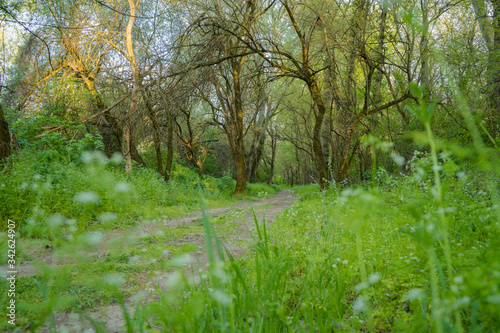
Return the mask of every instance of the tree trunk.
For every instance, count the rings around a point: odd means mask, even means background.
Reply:
[[[488,19],[488,15],[485,0],[473,0],[472,3],[481,32],[485,41],[487,47],[490,52],[494,47],[494,38],[495,34],[494,29],[492,22]],[[494,17],[496,17],[495,7],[493,4],[494,13]]]
[[[1,104],[0,106],[0,165],[5,163],[7,158],[11,155],[11,139],[7,121],[6,121],[3,110]]]
[[[387,11],[383,5],[381,9],[381,14],[379,27],[379,31],[377,51],[376,62],[379,67],[383,68],[383,63],[385,59],[384,45],[385,37],[386,25]],[[381,85],[382,85],[383,74],[378,68],[375,72],[373,79],[373,85],[374,89],[372,103],[374,106],[379,105],[382,101]]]
[[[148,111],[148,115],[153,125],[153,140],[155,151],[157,163],[157,169],[160,175],[164,176],[161,148],[161,142],[160,127],[150,99],[148,95],[143,92],[143,97]]]
[[[330,172],[331,168],[331,164],[330,155],[331,155],[330,148],[330,125],[327,118],[323,123],[321,137],[322,135],[322,149],[325,162],[327,166],[328,174],[328,178],[330,181],[331,176]],[[296,151],[296,157],[298,163],[298,160],[299,162],[297,148]],[[297,179],[299,174],[300,173],[297,173]],[[331,114],[330,110],[328,113]]]
[[[107,111],[98,117],[96,123],[99,133],[103,139],[104,151],[107,157],[111,157],[116,152],[122,152],[122,130],[116,121],[108,111]],[[95,84],[93,80],[88,78],[84,78],[85,85],[87,89],[92,97],[92,104],[94,105],[96,113],[107,109],[107,106],[95,88]]]
[[[346,134],[346,140],[342,154],[341,160],[338,168],[336,174],[336,181],[339,182],[343,181],[347,176],[347,171],[349,167],[349,157],[350,145],[352,141],[355,129],[359,122],[360,122],[366,117],[377,113],[390,107],[398,104],[405,100],[410,96],[407,92],[406,94],[397,99],[392,101],[381,106],[376,107],[370,110],[366,109],[366,103],[364,109],[352,120],[347,129]]]
[[[132,29],[134,24],[135,18],[136,5],[133,0],[128,0],[130,11],[129,20],[126,29],[126,46],[129,60],[133,75],[133,87],[130,106],[127,115],[124,143],[124,155],[126,163],[125,170],[129,173],[132,169],[132,136],[133,132],[132,123],[132,117],[136,110],[138,101],[139,89],[140,82],[139,81],[139,73],[133,48],[132,33]]]
[[[169,182],[171,175],[172,166],[173,162],[173,121],[172,117],[171,112],[167,112],[167,158],[165,167],[164,178],[165,182]]]
[[[345,101],[342,108],[343,112],[343,125],[346,130],[343,138],[343,142],[338,146],[341,153],[337,166],[337,170],[335,178],[337,182],[344,180],[347,176],[349,153],[351,149],[352,139],[357,136],[356,130],[356,126],[359,121],[357,116],[358,100],[358,87],[356,77],[356,71],[358,64],[358,58],[364,51],[364,37],[369,8],[366,0],[358,0],[354,2],[355,10],[351,23],[351,28],[348,35],[350,46],[348,53],[348,61],[346,74],[347,80],[345,95]],[[370,85],[367,81],[363,108],[367,108],[367,101],[370,95]]]
[[[323,152],[321,140],[321,131],[324,117],[326,112],[326,108],[324,104],[322,96],[316,81],[313,78],[308,86],[312,97],[316,105],[317,109],[315,116],[315,121],[312,140],[313,151],[316,161],[318,175],[318,179],[321,189],[325,189],[328,185],[328,171]]]
[[[124,135],[121,127],[118,123],[117,119],[108,112],[107,111],[104,115],[107,122],[108,122],[112,129],[116,137],[123,138]],[[132,139],[130,143],[131,147],[131,155],[132,159],[142,166],[147,167],[146,163],[144,161],[141,157],[137,149],[137,148],[133,142],[133,140]],[[116,151],[120,151],[122,150],[118,150]],[[122,140],[119,141],[122,142]]]
[[[300,173],[301,168],[300,165],[299,151],[296,145],[295,147],[295,151],[296,165],[296,180],[297,185],[299,183],[301,174]]]
[[[249,155],[248,162],[247,178],[251,183],[255,182],[257,168],[262,158],[266,136],[265,129],[260,129],[257,133],[257,139],[256,137]]]
[[[240,78],[243,68],[244,56],[239,59],[232,61],[234,92],[234,101],[233,106],[234,108],[233,112],[234,132],[228,131],[234,135],[233,140],[233,155],[236,167],[236,185],[234,195],[238,195],[245,196],[247,188],[246,181],[247,169],[246,152],[245,154],[244,139],[245,133],[243,119],[243,113],[242,94]]]
[[[430,83],[429,44],[429,11],[428,0],[421,0],[422,20],[422,33],[420,45],[421,62],[421,66],[420,81],[424,85],[423,96],[423,100],[430,101],[430,89],[429,85]]]
[[[500,0],[492,0],[493,7],[494,33],[494,38],[493,49],[489,53],[489,67],[488,65],[490,91],[491,97],[491,104],[493,109],[496,110],[497,115],[496,124],[496,137],[500,139]]]
[[[273,180],[274,170],[275,163],[276,149],[276,138],[273,136],[271,136],[271,158],[269,176],[268,181],[268,185],[271,185]]]
[[[106,111],[98,118],[97,123],[98,130],[103,139],[103,143],[105,148],[105,153],[109,158],[116,152],[122,153],[123,130],[115,117],[108,111]],[[98,92],[95,87],[94,80],[90,78],[83,77],[85,85],[92,97],[92,104],[94,105],[96,113],[108,109],[107,106]],[[132,143],[132,159],[142,166],[147,168],[146,164],[139,154],[135,145]]]
[[[493,8],[492,20],[489,18],[486,1],[482,0],[474,0],[472,2],[478,23],[485,42],[488,49],[488,65],[487,70],[488,90],[488,97],[490,108],[494,114],[494,125],[496,128],[493,134],[500,138],[500,53],[500,0],[491,0],[491,4]]]
[[[121,144],[121,139],[117,138],[110,125],[102,116],[97,123],[98,131],[102,138],[104,147],[104,152],[107,157],[111,157],[116,151],[121,153],[122,149]]]
[[[245,196],[247,188],[246,183],[246,176],[247,168],[244,147],[240,146],[242,147],[237,147],[233,153],[233,157],[235,162],[236,170],[236,185],[235,189],[234,194],[235,195]]]

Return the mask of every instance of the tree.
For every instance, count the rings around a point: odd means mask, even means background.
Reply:
[[[124,155],[126,162],[126,171],[129,172],[132,168],[132,116],[136,110],[139,96],[141,81],[133,46],[132,31],[134,24],[136,12],[136,8],[140,1],[136,3],[132,0],[127,0],[130,8],[130,14],[126,30],[126,46],[128,58],[133,75],[132,82],[132,90],[130,100],[131,100],[127,115],[125,134],[125,142]]]
[[[0,165],[4,164],[12,152],[11,143],[11,136],[8,123],[5,117],[4,111],[1,102],[0,104]],[[15,13],[18,9],[20,3],[14,2],[9,2],[4,0],[0,0],[0,18],[2,21],[7,17],[15,19],[16,17]],[[5,76],[5,64],[3,64],[2,72],[0,74],[0,94],[2,91],[3,86],[2,84],[4,80]],[[3,28],[1,32],[3,38],[4,30],[3,32]],[[3,51],[5,53],[5,43]]]
[[[87,91],[91,106],[90,110],[91,116],[82,121],[91,123],[97,127],[103,139],[106,155],[110,156],[115,152],[121,152],[124,133],[120,122],[110,111],[119,104],[108,107],[105,100],[96,87],[96,80],[101,73],[104,62],[115,44],[112,40],[115,31],[120,29],[121,21],[119,15],[110,16],[104,11],[100,4],[90,3],[83,1],[60,1],[56,3],[49,3],[41,1],[36,4],[37,23],[42,26],[35,32],[27,28],[30,35],[19,59],[20,74],[22,77],[14,90],[20,100],[17,108],[22,109],[33,94],[45,84],[53,80],[59,80],[62,87],[67,78],[73,76],[81,83],[83,88]],[[145,164],[133,144],[131,154],[132,158],[145,167]],[[32,62],[36,62],[36,66],[31,66]],[[39,74],[41,68],[44,74]]]
[[[165,165],[164,178],[165,182],[168,182],[170,179],[173,161],[173,156],[174,151],[173,146],[173,134],[174,130],[173,125],[174,121],[173,112],[167,98],[167,93],[158,81],[156,88],[158,94],[162,102],[165,116],[167,124],[167,138],[166,142],[167,150],[167,157]]]
[[[283,28],[281,31],[285,31],[289,28],[293,29],[299,48],[297,53],[283,44],[283,41],[277,40],[268,40],[267,46],[261,41],[259,35],[254,35],[246,34],[245,38],[241,38],[249,48],[259,55],[272,67],[280,71],[281,75],[293,78],[298,79],[304,82],[315,105],[314,120],[314,125],[311,138],[312,142],[312,148],[317,168],[318,180],[322,188],[326,188],[328,184],[328,169],[323,154],[321,140],[321,130],[323,125],[323,121],[327,110],[321,91],[317,75],[322,69],[317,67],[317,63],[315,60],[314,53],[310,52],[313,34],[319,22],[319,17],[315,15],[304,17],[304,23],[305,27],[300,27],[297,15],[297,10],[301,4],[287,1],[280,1],[288,21],[288,26]]]
[[[271,125],[267,127],[267,132],[271,140],[270,143],[271,153],[269,173],[268,180],[267,182],[270,186],[273,182],[274,173],[276,156],[277,143],[278,139],[275,127]]]
[[[473,0],[472,2],[478,23],[488,51],[488,58],[487,73],[488,87],[487,91],[491,109],[496,111],[496,129],[493,133],[498,137],[500,137],[500,56],[500,0]],[[492,16],[488,15],[488,7],[492,8]]]
[[[11,152],[11,139],[8,124],[5,118],[2,106],[0,105],[0,164],[4,164],[7,158],[10,156]]]
[[[209,91],[201,92],[203,98],[209,105],[212,111],[212,120],[225,132],[236,168],[236,185],[234,195],[246,195],[246,187],[248,166],[245,145],[245,140],[248,130],[245,120],[247,118],[245,94],[247,80],[244,79],[251,63],[248,59],[252,52],[246,43],[242,41],[247,32],[252,30],[256,19],[266,11],[267,7],[262,8],[257,6],[257,2],[248,0],[249,1],[236,2],[228,1],[224,3],[217,2],[201,5],[202,15],[192,22],[189,32],[192,37],[202,37],[195,44],[203,45],[196,58],[204,59],[196,63],[193,68],[207,68],[212,65],[211,71],[204,70],[204,74],[211,87]],[[226,17],[226,13],[231,13],[236,15]],[[248,118],[253,118],[250,114]]]
[[[252,102],[250,108],[253,108],[252,117],[248,123],[249,129],[251,133],[251,143],[248,149],[247,156],[247,180],[255,183],[257,170],[262,158],[267,137],[269,132],[268,129],[272,121],[279,112],[279,107],[286,93],[286,89],[282,91],[281,87],[272,84],[272,82],[268,82],[268,78],[269,74],[264,67],[261,59],[254,57],[254,73],[249,88],[254,93],[247,97]]]
[[[206,121],[205,115],[199,111],[197,113],[195,110],[196,105],[201,103],[195,94],[191,93],[195,84],[194,80],[191,80],[189,76],[183,78],[183,82],[177,85],[171,96],[171,107],[176,109],[178,115],[174,120],[176,127],[175,133],[184,147],[185,156],[189,164],[198,170],[201,177],[204,173],[203,165],[206,159],[208,152],[203,141],[203,137],[207,128],[210,124]],[[193,89],[196,90],[196,85]]]

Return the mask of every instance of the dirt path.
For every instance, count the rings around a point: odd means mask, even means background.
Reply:
[[[255,230],[254,213],[260,225],[265,218],[266,223],[272,222],[280,212],[288,207],[299,198],[289,190],[282,190],[273,196],[261,201],[239,203],[233,206],[206,210],[211,221],[221,240],[233,256],[237,258],[243,256],[251,245],[255,243],[257,238]],[[131,233],[118,232],[104,235],[103,246],[97,251],[90,254],[99,256],[117,245],[123,247],[138,246],[137,242],[132,241],[128,242],[123,240],[133,234],[147,235],[181,226],[195,229],[202,225],[202,212],[200,211],[186,217],[143,223]],[[198,261],[203,269],[207,266],[208,260],[203,232],[194,232],[171,241],[171,245],[191,244],[196,250],[190,252],[191,257],[198,258],[185,268],[189,278],[198,281],[198,277],[191,273],[197,271],[196,266]],[[125,324],[121,307],[115,303],[87,313],[91,318],[105,325],[105,332],[122,332]],[[56,313],[55,317],[56,327],[60,328],[65,327],[70,332],[94,332],[87,320],[82,319],[78,314],[70,313]],[[155,272],[157,277],[145,281],[141,289],[147,292],[146,299],[153,299],[155,295],[153,287],[157,285],[164,290],[169,288],[166,278],[170,272]],[[23,267],[19,267],[19,272],[25,275],[31,275],[36,273],[36,269],[28,264]],[[130,313],[136,311],[131,297],[126,303]],[[47,324],[39,332],[50,332]]]

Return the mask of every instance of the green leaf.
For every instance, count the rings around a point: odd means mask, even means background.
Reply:
[[[421,99],[423,98],[423,90],[417,83],[413,82],[414,83],[410,83],[409,87],[410,91],[416,98]]]

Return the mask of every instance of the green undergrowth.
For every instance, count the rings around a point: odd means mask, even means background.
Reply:
[[[309,184],[307,185],[301,185],[293,187],[293,192],[298,195],[302,198],[314,195],[320,194],[320,188],[318,185],[314,184]]]
[[[260,184],[248,184],[248,198],[236,198],[232,196],[235,181],[229,177],[217,178],[205,176],[202,181],[196,172],[178,164],[174,165],[170,183],[165,183],[162,177],[154,170],[137,167],[130,173],[126,173],[123,169],[121,156],[117,155],[109,159],[97,152],[84,152],[79,163],[70,163],[58,160],[54,161],[31,150],[26,150],[11,158],[11,167],[0,172],[0,218],[5,221],[9,219],[21,223],[23,235],[34,237],[54,238],[53,232],[59,229],[60,225],[66,225],[66,232],[71,233],[92,230],[123,228],[134,224],[139,220],[174,218],[184,216],[199,208],[198,187],[201,186],[208,207],[228,206],[242,200],[258,200],[275,194],[277,187]],[[0,227],[5,230],[5,224]]]
[[[274,257],[285,267],[280,284],[282,292],[279,296],[284,313],[273,324],[288,329],[328,331],[332,330],[351,331],[440,331],[432,325],[442,325],[444,331],[460,331],[457,326],[495,331],[500,327],[497,299],[500,295],[500,248],[498,224],[493,207],[484,189],[478,184],[449,180],[450,188],[446,196],[447,223],[450,229],[451,272],[447,272],[443,237],[438,230],[436,219],[439,208],[429,200],[427,189],[431,188],[430,182],[417,181],[413,176],[399,180],[393,185],[367,190],[359,188],[329,191],[320,198],[304,198],[272,225],[267,236],[273,242]],[[438,289],[433,291],[429,261],[429,255],[436,261]],[[439,317],[435,318],[428,311],[433,298],[439,308]],[[251,262],[244,262],[249,271],[256,271]],[[259,274],[246,274],[253,277]]]
[[[137,235],[136,245],[96,255],[86,262],[66,266],[60,271],[41,270],[36,276],[19,279],[20,299],[19,308],[27,328],[35,328],[51,318],[54,313],[64,311],[87,311],[96,306],[123,300],[148,284],[156,298],[147,304],[136,301],[137,310],[129,314],[128,331],[156,332],[160,331],[269,332],[273,331],[324,332],[380,331],[411,332],[492,332],[500,330],[500,231],[498,213],[498,178],[489,170],[480,170],[441,155],[437,161],[442,168],[439,175],[442,186],[441,200],[437,200],[432,160],[425,154],[411,161],[412,172],[405,176],[394,177],[380,172],[376,175],[377,184],[346,188],[333,185],[325,192],[315,186],[301,186],[293,189],[302,198],[269,225],[255,219],[254,237],[258,240],[245,258],[234,260],[217,236],[235,232],[234,223],[246,210],[230,210],[227,214],[209,219],[206,213],[197,225],[173,227],[171,235],[161,231]],[[171,241],[200,232],[205,235],[209,264],[207,268],[197,268],[201,281],[194,282],[185,275],[185,269],[173,270],[177,266],[183,267],[190,259],[175,259],[181,254],[198,250],[188,243],[176,247]],[[162,290],[148,283],[159,270],[167,273],[168,290]],[[87,236],[86,241],[99,246],[92,237]],[[40,306],[28,307],[34,299]],[[95,322],[95,330],[104,329]],[[198,196],[206,193],[200,187]]]
[[[182,283],[181,273],[175,278],[177,289],[160,293],[161,301],[145,307],[149,320],[141,329],[161,326],[166,331],[268,332],[273,331],[325,332],[338,331],[452,332],[471,331],[498,331],[500,327],[500,256],[498,208],[487,191],[487,185],[499,181],[479,172],[457,168],[450,174],[443,174],[443,179],[448,185],[441,204],[432,200],[432,179],[423,179],[417,175],[405,176],[371,188],[356,187],[344,189],[332,186],[329,191],[317,193],[314,187],[296,187],[296,192],[303,193],[302,198],[269,226],[256,220],[256,243],[251,254],[236,262],[227,252],[224,260],[216,260],[223,257],[224,246],[218,242],[212,224],[205,218],[206,242],[215,242],[217,249],[207,270],[200,270],[201,284]],[[438,224],[444,211],[449,233],[445,237]],[[446,239],[452,262],[447,263]]]
[[[103,242],[102,234],[90,233],[82,235],[56,248],[46,248],[47,243],[40,240],[21,240],[20,255],[16,258],[19,265],[26,260],[32,263],[30,270],[35,274],[31,276],[17,276],[15,291],[16,295],[17,327],[26,330],[34,330],[49,322],[55,313],[92,311],[123,298],[133,297],[139,299],[142,293],[153,292],[156,287],[155,282],[158,276],[172,270],[172,259],[199,250],[197,246],[190,244],[175,244],[185,236],[203,232],[201,227],[180,227],[168,228],[164,231],[145,233],[138,232],[115,235],[112,243],[107,245]],[[0,296],[0,305],[5,308],[9,300],[6,292]],[[0,284],[3,291],[8,289],[8,281],[2,280]],[[3,331],[10,327],[3,321],[0,327]],[[26,268],[18,267],[18,271],[25,272]],[[40,258],[41,252],[45,252],[45,258]],[[34,257],[25,254],[29,250]],[[48,265],[45,261],[52,262]]]
[[[434,139],[430,124],[433,107],[421,99],[415,110],[410,110],[425,128],[425,132],[414,134],[414,140],[423,147],[406,165],[406,174],[396,175],[376,166],[375,156],[369,182],[350,188],[333,183],[323,192],[315,185],[298,186],[293,189],[301,198],[269,224],[255,218],[254,243],[245,257],[235,260],[219,238],[238,232],[237,222],[247,210],[231,210],[223,216],[208,218],[205,203],[211,206],[234,203],[240,200],[229,197],[234,181],[228,177],[217,179],[207,177],[200,181],[191,170],[176,166],[171,183],[166,184],[149,170],[138,170],[128,175],[119,168],[120,158],[107,159],[97,153],[85,153],[82,157],[83,164],[65,165],[50,163],[46,175],[24,154],[26,168],[16,168],[2,174],[2,181],[8,194],[20,189],[19,204],[11,196],[2,194],[10,210],[1,214],[19,213],[20,232],[32,238],[33,244],[63,254],[55,263],[64,262],[64,253],[72,253],[77,263],[64,263],[58,269],[40,267],[36,276],[19,278],[19,317],[25,331],[49,322],[51,331],[57,331],[53,321],[55,313],[68,310],[83,311],[112,301],[123,305],[127,332],[354,332],[500,332],[500,167],[498,147],[487,148],[476,136],[471,146],[461,147]],[[141,218],[161,223],[165,216],[185,215],[201,206],[204,217],[195,224],[175,226],[166,231],[137,232],[133,240],[117,239],[123,245],[78,258],[78,252],[106,247],[105,231],[129,226]],[[183,254],[201,250],[182,239],[193,236],[204,237],[209,266],[197,265],[199,280],[185,273],[186,267],[193,260]],[[155,295],[151,302],[131,301],[137,306],[133,314],[125,310],[125,299],[146,285]],[[363,140],[373,151],[386,150],[398,165],[402,160],[390,143],[371,136]],[[248,192],[257,200],[275,193],[281,188],[250,184]],[[166,290],[150,283],[156,270],[165,273]],[[37,256],[22,247],[21,257]],[[104,331],[100,324],[90,321],[96,331]],[[0,305],[4,308],[8,298],[3,294]],[[40,305],[30,307],[30,301]]]
[[[158,262],[132,263],[118,260],[104,262],[97,265],[91,262],[66,265],[56,268],[38,264],[38,274],[27,277],[18,277],[16,281],[16,307],[17,315],[16,326],[24,331],[33,330],[45,324],[46,320],[50,320],[54,313],[92,311],[101,306],[106,305],[117,298],[112,287],[119,284],[121,296],[126,297],[133,295],[140,291],[136,288],[141,285],[141,290],[148,287],[143,281],[149,279],[154,275],[145,273],[161,269],[165,269],[164,264]],[[10,328],[5,321],[1,325],[2,330]],[[2,295],[2,306],[6,305],[8,300]],[[7,281],[1,280],[3,291]]]
[[[203,234],[203,225],[168,225],[167,219],[186,216],[200,208],[199,190],[210,207],[228,206],[247,200],[261,200],[276,193],[278,187],[261,184],[249,184],[247,198],[232,197],[235,181],[229,177],[215,178],[205,175],[202,180],[196,172],[178,164],[174,165],[170,182],[166,183],[155,171],[137,167],[130,173],[124,172],[122,156],[116,155],[109,159],[99,152],[84,152],[78,160],[66,161],[49,157],[34,150],[25,149],[10,159],[10,166],[0,171],[0,215],[2,219],[15,221],[16,265],[27,264],[33,276],[16,276],[16,313],[18,331],[35,330],[46,323],[53,323],[54,313],[89,311],[139,293],[144,288],[154,291],[154,277],[172,270],[172,259],[187,253],[197,253],[200,249],[198,245],[192,244],[184,238]],[[229,233],[235,233],[234,216],[230,215],[219,218],[220,230]],[[1,293],[0,306],[5,309],[9,300],[7,293]],[[1,233],[0,246],[7,248],[8,234]],[[0,282],[1,290],[9,290],[8,282],[4,279]],[[10,328],[4,320],[0,325],[0,331]],[[8,258],[6,250],[0,257],[5,264]],[[17,267],[22,273],[27,269]]]
[[[256,245],[244,259],[235,260],[219,239],[213,225],[205,214],[203,221],[209,266],[197,268],[202,281],[193,284],[179,271],[170,275],[172,290],[158,292],[160,300],[141,308],[142,321],[132,321],[127,324],[128,331],[225,332],[429,332],[500,332],[500,176],[498,147],[489,148],[483,145],[473,124],[469,123],[474,143],[468,147],[460,147],[434,139],[430,124],[435,105],[425,101],[420,86],[409,87],[419,99],[418,107],[408,109],[424,126],[425,132],[414,134],[414,140],[425,148],[427,152],[417,152],[407,164],[407,175],[393,175],[376,166],[375,156],[369,183],[344,188],[333,183],[326,192],[314,186],[301,186],[294,190],[302,198],[270,224],[255,220]],[[363,140],[374,151],[381,150],[390,153],[396,163],[402,166],[405,160],[391,149],[392,144],[371,136]]]
[[[251,197],[265,198],[271,195],[274,195],[282,188],[278,185],[269,185],[261,183],[250,183],[248,184],[247,185],[247,194]]]

